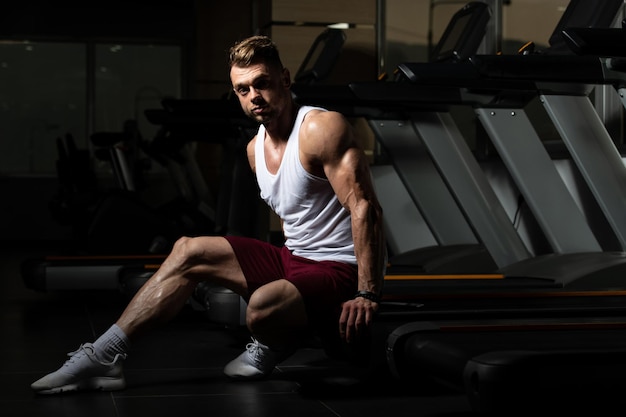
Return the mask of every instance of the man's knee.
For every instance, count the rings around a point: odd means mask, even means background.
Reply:
[[[278,280],[263,286],[255,291],[251,296],[249,300],[246,315],[246,321],[249,329],[253,331],[267,326],[282,326],[295,327],[306,324],[307,319],[303,300],[298,290],[290,282],[283,280]]]
[[[245,278],[231,246],[224,237],[216,236],[201,236],[199,237],[181,237],[175,243],[171,252],[163,266],[164,275],[178,276],[197,284],[204,281],[230,289],[240,295],[247,297],[247,284]]]
[[[251,295],[247,305],[246,314],[246,323],[249,329],[255,329],[263,326],[267,321],[271,321],[271,318],[273,311],[276,307],[275,303],[269,298],[271,295],[267,293],[266,288],[261,287]]]
[[[190,237],[182,236],[174,244],[170,256],[176,260],[181,266],[191,266],[198,263],[210,263],[212,260],[209,255],[213,252],[206,250],[215,243],[210,241],[213,237]]]
[[[180,237],[174,244],[170,253],[163,265],[162,274],[157,274],[161,280],[168,279],[175,276],[192,280],[195,276],[192,272],[198,265],[206,264],[209,260],[203,257],[203,245],[197,240],[200,238],[190,237]]]
[[[174,244],[172,249],[171,254],[179,258],[188,258],[193,256],[195,250],[194,246],[194,238],[184,236],[179,238],[178,238]]]

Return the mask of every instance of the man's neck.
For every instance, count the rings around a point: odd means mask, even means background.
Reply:
[[[267,124],[264,124],[267,135],[274,141],[287,141],[292,132],[299,109],[299,106],[291,99],[285,109],[280,116],[280,117]]]

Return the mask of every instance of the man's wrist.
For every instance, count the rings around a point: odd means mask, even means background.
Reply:
[[[361,290],[357,291],[353,298],[355,299],[358,298],[364,298],[377,303],[380,303],[380,296],[377,294],[373,292],[364,290]]]

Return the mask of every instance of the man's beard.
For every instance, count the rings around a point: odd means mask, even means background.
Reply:
[[[264,124],[272,120],[273,119],[274,113],[270,111],[266,113],[256,114],[251,111],[250,111],[248,115],[253,120],[258,123]]]

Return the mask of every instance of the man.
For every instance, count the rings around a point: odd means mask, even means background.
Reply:
[[[312,330],[329,339],[336,338],[351,343],[370,324],[377,309],[382,286],[385,252],[381,209],[374,192],[367,162],[345,118],[338,113],[316,108],[298,106],[290,92],[290,72],[282,66],[277,49],[269,37],[255,36],[236,44],[230,51],[230,76],[233,88],[245,113],[260,124],[259,131],[247,147],[249,162],[256,175],[262,197],[282,219],[286,246],[278,248],[264,242],[242,237],[203,237],[179,239],[162,265],[133,298],[116,323],[93,343],[83,344],[60,369],[34,382],[31,386],[37,393],[50,394],[83,389],[117,390],[126,387],[121,365],[130,348],[130,341],[149,329],[174,317],[184,305],[199,282],[207,281],[230,289],[247,299],[246,323],[254,339],[242,354],[225,366],[224,371],[229,377],[253,379],[266,376],[297,347],[297,335]]]

